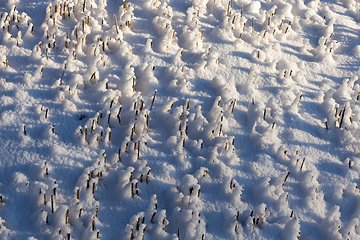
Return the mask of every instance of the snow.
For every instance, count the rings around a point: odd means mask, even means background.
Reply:
[[[359,222],[360,193],[358,189],[360,164],[359,147],[360,136],[359,77],[359,3],[355,1],[233,0],[126,0],[122,2],[106,0],[2,0],[0,8],[0,239],[217,239],[360,239]]]

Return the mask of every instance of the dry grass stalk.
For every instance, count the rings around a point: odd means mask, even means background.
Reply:
[[[134,185],[132,182],[131,187],[131,197],[134,198]]]
[[[115,16],[113,16],[115,21],[115,25],[117,34],[119,34],[119,30],[117,20],[116,14],[113,15]]]
[[[149,133],[149,114],[147,114],[146,117],[147,133]]]
[[[155,99],[156,97],[157,91],[156,89],[153,97],[152,102],[150,109],[151,110],[152,110]]]
[[[142,111],[144,107],[144,101],[142,99],[141,102],[140,111]]]
[[[54,202],[53,195],[51,195],[51,210],[53,214],[54,212]]]
[[[346,105],[345,105],[343,110],[342,113],[341,119],[339,127],[341,130],[341,128],[343,121],[346,108]]]
[[[304,158],[301,165],[300,170],[301,172],[305,161],[305,158]]]
[[[264,109],[263,120],[265,120],[266,114],[266,109]]]
[[[117,115],[117,117],[119,121],[120,124],[121,122],[120,115],[122,108],[121,106]]]
[[[171,105],[168,111],[169,112],[172,108],[176,102],[175,100]]]
[[[138,149],[137,158],[139,161],[140,149],[140,140],[138,140]]]
[[[118,161],[121,162],[121,148],[119,148],[118,153]]]
[[[135,126],[136,123],[135,122],[133,129],[132,127],[131,135],[130,139],[133,140],[135,129],[134,130]]]
[[[156,214],[156,212],[154,212],[151,218],[151,221],[149,222],[153,223],[153,220]]]
[[[283,187],[285,183],[290,173],[290,172],[289,170],[286,176],[282,185]]]
[[[302,98],[302,93],[299,98],[299,100],[297,104],[298,106]]]
[[[85,128],[85,139],[86,143],[88,140],[88,136],[86,135],[88,135],[87,130],[87,128]]]

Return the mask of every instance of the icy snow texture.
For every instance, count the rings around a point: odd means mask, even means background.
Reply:
[[[8,0],[0,2],[0,115],[0,239],[272,239],[359,239],[360,194],[357,187],[360,165],[359,149],[360,125],[358,58],[360,54],[358,42],[359,3],[352,0],[334,2],[314,0],[310,1],[191,0],[181,1],[153,0],[114,1],[100,0],[49,0],[29,1]]]

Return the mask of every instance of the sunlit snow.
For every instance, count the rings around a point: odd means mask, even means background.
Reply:
[[[83,239],[189,240],[194,239],[360,239],[360,193],[358,189],[360,164],[359,146],[360,134],[360,73],[359,69],[360,47],[360,2],[353,0],[334,1],[306,0],[85,0],[0,0],[0,239]]]

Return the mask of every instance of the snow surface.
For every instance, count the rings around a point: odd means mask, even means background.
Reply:
[[[0,115],[0,239],[246,239],[360,239],[360,194],[358,189],[360,164],[359,146],[360,134],[360,74],[358,70],[360,53],[360,3],[354,0],[335,1],[305,0],[229,0],[126,0],[0,0]]]

